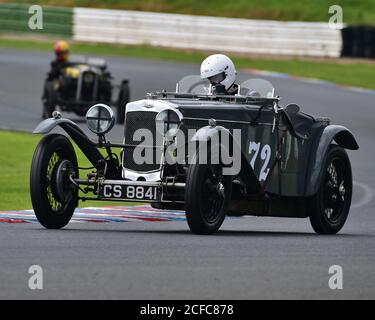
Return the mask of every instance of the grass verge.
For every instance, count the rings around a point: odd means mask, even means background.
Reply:
[[[34,135],[26,133],[0,131],[0,149],[4,151],[0,153],[0,211],[11,210],[20,210],[32,208],[30,199],[29,178],[32,156],[37,145],[41,138],[41,135]],[[80,202],[80,207],[118,205],[133,205],[141,203],[130,203],[87,201],[85,202]],[[78,159],[79,165],[84,167],[91,166],[80,150],[75,146]]]
[[[370,61],[362,60],[345,60],[337,59],[317,60],[301,58],[267,58],[238,56],[231,54],[231,55],[238,69],[245,69],[249,68],[286,73],[295,76],[321,79],[343,85],[375,89],[375,63]],[[156,59],[180,62],[189,62],[199,64],[207,56],[206,52],[176,50],[156,47],[142,46],[133,46],[102,44],[82,43],[77,43],[73,42],[71,48],[72,52],[78,54],[91,54],[101,56],[109,56],[134,57],[148,59]],[[38,40],[10,39],[0,38],[0,48],[9,48],[25,50],[52,51],[53,44],[53,40]]]

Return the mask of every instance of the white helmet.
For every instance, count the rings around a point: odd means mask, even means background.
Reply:
[[[202,62],[200,72],[202,80],[207,78],[213,85],[221,83],[225,88],[227,90],[232,86],[236,79],[237,72],[233,63],[231,59],[225,55],[221,54],[215,54],[208,57]]]

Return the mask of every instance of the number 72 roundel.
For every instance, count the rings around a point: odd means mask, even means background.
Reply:
[[[259,155],[262,162],[262,163],[258,178],[260,182],[261,181],[265,181],[270,170],[269,165],[270,160],[272,151],[270,145],[265,143],[262,147],[260,142],[256,142],[250,141],[249,144],[249,151],[248,151],[251,158],[250,163],[251,167],[255,170],[255,163]]]

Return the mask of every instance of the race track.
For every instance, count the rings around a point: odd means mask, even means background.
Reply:
[[[301,105],[303,111],[332,118],[333,122],[347,126],[358,139],[360,151],[348,152],[352,162],[355,183],[352,208],[347,222],[340,234],[333,236],[318,236],[314,234],[308,220],[248,217],[226,220],[219,233],[213,236],[198,236],[190,234],[185,221],[152,222],[136,221],[121,223],[71,223],[62,231],[45,230],[37,223],[14,224],[0,223],[0,299],[17,298],[36,299],[40,298],[91,299],[103,298],[130,299],[193,299],[326,298],[330,299],[353,298],[375,298],[375,233],[374,194],[375,176],[373,172],[375,151],[374,127],[375,111],[374,94],[355,91],[329,84],[313,83],[287,78],[265,77],[275,85],[284,105],[291,102]],[[0,128],[32,131],[41,120],[41,90],[51,55],[46,53],[26,52],[0,49]],[[198,73],[199,66],[128,58],[108,58],[108,65],[118,83],[122,78],[130,79],[131,99],[143,98],[146,92],[159,89],[173,90],[175,82],[185,75]],[[42,265],[44,272],[44,289],[33,291],[28,288],[28,268],[34,264]],[[344,290],[331,290],[328,286],[328,270],[331,265],[341,265],[344,273]],[[114,141],[121,141],[123,128],[117,125],[109,137]],[[241,80],[252,75],[240,73]]]

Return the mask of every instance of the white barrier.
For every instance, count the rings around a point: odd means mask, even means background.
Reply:
[[[131,11],[91,9],[87,8],[74,8],[73,20],[73,39],[81,41],[85,41],[128,44],[143,44],[155,46],[162,46],[176,48],[183,48],[258,54],[271,54],[301,56],[311,56],[340,57],[342,46],[341,31],[328,28],[328,23],[306,22],[286,22],[198,16]]]

